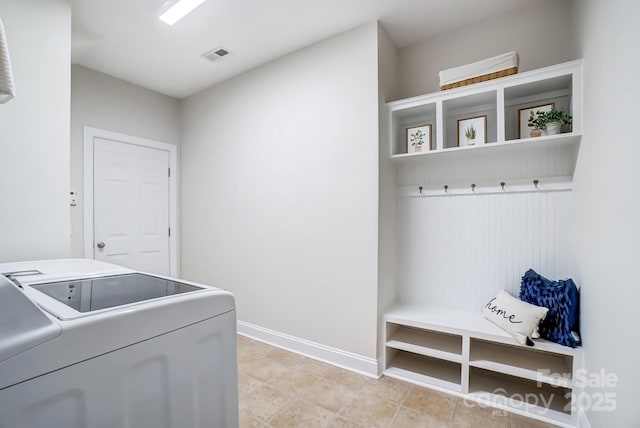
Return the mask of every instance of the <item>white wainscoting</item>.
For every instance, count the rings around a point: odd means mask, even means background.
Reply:
[[[400,301],[408,303],[419,303],[465,310],[477,311],[502,288],[517,296],[522,275],[530,268],[551,279],[570,277],[571,191],[563,191],[431,197],[399,197],[398,212],[398,272]]]

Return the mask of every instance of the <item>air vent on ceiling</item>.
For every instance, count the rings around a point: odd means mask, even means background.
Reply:
[[[221,58],[230,54],[231,52],[228,50],[222,47],[218,47],[218,48],[213,49],[201,55],[202,57],[211,61],[215,61]]]

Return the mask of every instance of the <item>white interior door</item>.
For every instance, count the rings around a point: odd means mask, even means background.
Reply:
[[[170,206],[169,181],[170,153],[166,150],[95,137],[93,141],[93,236],[93,254],[95,259],[116,264],[137,270],[170,276]]]

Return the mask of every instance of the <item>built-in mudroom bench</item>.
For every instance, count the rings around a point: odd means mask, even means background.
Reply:
[[[574,390],[573,372],[582,365],[582,351],[542,340],[536,340],[534,347],[521,346],[508,334],[478,313],[415,305],[402,305],[391,308],[385,315],[385,375],[462,396],[467,403],[487,404],[563,426],[574,427],[576,416],[572,399],[580,394]]]
[[[392,178],[380,192],[384,201],[395,201],[394,211],[381,222],[393,231],[393,240],[383,242],[382,250],[395,257],[395,287],[387,293],[395,295],[395,303],[383,311],[383,374],[460,396],[466,404],[480,403],[566,427],[577,426],[576,397],[580,396],[574,373],[583,366],[582,351],[539,339],[533,347],[520,345],[512,336],[482,316],[483,306],[502,289],[518,298],[521,276],[530,268],[550,278],[571,278],[571,220],[573,175],[582,135],[582,62],[578,60],[459,88],[386,103],[388,117],[380,125],[387,149],[386,161]],[[559,109],[572,117],[572,123],[565,123],[561,133],[531,137],[528,121],[532,111]]]

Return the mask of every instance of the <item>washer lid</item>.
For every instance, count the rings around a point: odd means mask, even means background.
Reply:
[[[0,274],[0,361],[4,360],[51,339],[61,334],[61,327],[51,319],[33,302],[29,299],[19,287],[4,276]]]
[[[60,319],[71,319],[84,316],[92,313],[129,306],[143,302],[160,299],[181,294],[204,290],[204,288],[170,279],[139,273],[128,273],[126,274],[62,280],[51,282],[30,284],[30,288],[44,294],[50,298],[49,303],[40,298],[37,299],[40,305],[48,312]]]

